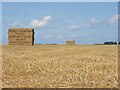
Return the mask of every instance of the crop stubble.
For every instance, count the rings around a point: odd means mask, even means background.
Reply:
[[[118,85],[118,47],[114,45],[108,46],[110,45],[77,45],[73,46],[61,45],[44,45],[24,46],[20,46],[14,45],[16,46],[11,46],[3,45],[2,48],[2,57],[3,75],[2,79],[3,81],[3,87],[6,88],[14,88],[12,87],[20,88],[24,88],[24,87],[28,88],[32,87],[33,88],[48,88],[52,87],[56,88],[60,87],[71,88],[84,88],[88,87],[99,88],[110,88],[117,87]]]

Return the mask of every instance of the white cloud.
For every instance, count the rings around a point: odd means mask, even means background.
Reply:
[[[59,35],[58,34],[57,39],[63,39],[65,38],[61,35]]]
[[[74,34],[70,35],[70,37],[74,38],[78,37]]]
[[[97,19],[93,18],[92,17],[91,22],[95,24],[99,22]]]
[[[116,15],[112,16],[111,18],[109,18],[108,22],[111,24],[113,24],[117,22],[120,17],[120,15]]]
[[[68,26],[68,29],[73,30],[81,30],[91,28],[94,24],[98,24],[99,22],[97,19],[93,18],[91,18],[89,23],[80,25],[79,24],[73,25]]]
[[[29,22],[27,21],[23,21],[13,20],[15,21],[10,21],[11,24],[9,24],[9,27],[15,28],[19,27],[17,28],[21,28],[26,27],[24,28],[29,27]]]
[[[89,28],[93,25],[89,24],[86,24],[85,27],[87,28]]]
[[[37,27],[37,28],[41,28],[45,27],[52,18],[51,16],[47,16],[43,17],[40,21],[39,19],[35,19],[31,21],[30,26],[34,28]]]
[[[49,39],[53,37],[51,35],[47,35],[42,38],[47,39]]]
[[[80,29],[80,25],[71,25],[67,27],[69,28],[67,29],[76,30]]]
[[[65,39],[66,38],[62,35],[55,36],[51,35],[46,35],[42,37],[44,38],[42,39],[56,39],[54,38],[61,40]]]
[[[67,28],[70,30],[83,30],[89,28],[93,27],[92,26],[92,24],[82,24],[84,25],[79,26],[81,25],[69,25]]]
[[[12,21],[14,22],[9,25],[10,27],[14,27],[19,25],[19,22],[17,21]]]

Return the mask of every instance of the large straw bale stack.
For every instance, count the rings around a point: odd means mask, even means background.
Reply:
[[[66,41],[66,45],[75,45],[75,41]]]
[[[34,45],[34,29],[30,28],[13,28],[9,29],[8,33],[8,37],[9,45]]]

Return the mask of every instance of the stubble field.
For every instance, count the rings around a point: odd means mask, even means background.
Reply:
[[[44,45],[24,46],[13,46],[3,45],[2,48],[2,65],[3,73],[2,71],[3,78],[2,76],[3,86],[5,88],[13,88],[17,87],[22,88],[26,87],[27,88],[56,88],[60,87],[69,88],[91,88],[89,87],[96,88],[110,88],[117,87],[118,85],[118,47],[114,45],[85,45],[77,45],[73,46],[59,45]]]

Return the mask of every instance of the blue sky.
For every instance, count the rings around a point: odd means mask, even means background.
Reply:
[[[3,2],[119,2],[119,0],[0,0]]]
[[[35,43],[39,43],[46,44],[51,43],[64,44],[66,40],[75,40],[77,44],[87,44],[104,43],[104,41],[112,41],[110,40],[117,41],[118,39],[118,30],[117,26],[118,14],[118,3],[116,2],[101,2],[97,3],[93,2],[61,2],[57,3],[53,2],[34,2],[36,3],[30,2],[23,2],[19,3],[7,2],[3,2],[2,5],[2,25],[3,23],[2,30],[2,42],[3,44],[7,44],[8,40],[7,39],[8,28],[34,28],[35,30]]]

